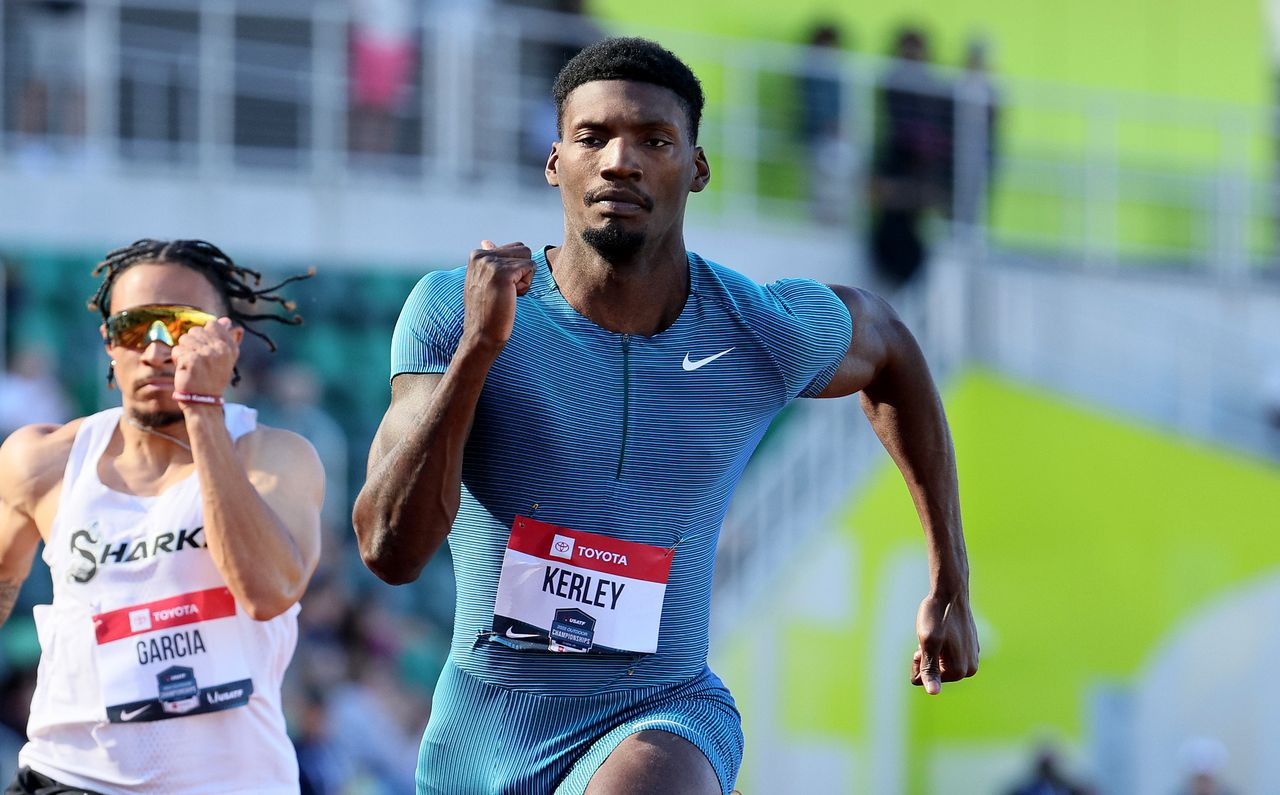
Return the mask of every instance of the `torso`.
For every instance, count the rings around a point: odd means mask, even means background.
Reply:
[[[459,585],[452,656],[463,669],[490,682],[537,693],[573,694],[671,684],[697,676],[706,665],[712,572],[720,526],[739,477],[771,420],[800,390],[783,375],[770,334],[790,321],[757,284],[690,256],[690,295],[682,313],[669,328],[651,337],[605,331],[575,311],[560,294],[540,251],[533,285],[518,305],[514,334],[488,376],[464,456],[462,504],[449,541]],[[498,576],[514,516],[531,514],[538,520],[571,529],[674,550],[655,654],[596,656],[513,650],[490,638]],[[829,341],[832,369],[849,341]],[[847,313],[831,295],[833,311]]]

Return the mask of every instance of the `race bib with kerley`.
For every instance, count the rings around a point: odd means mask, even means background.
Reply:
[[[653,546],[560,527],[518,515],[514,520],[503,563],[495,606],[493,632],[499,639],[519,648],[536,648],[559,652],[598,653],[655,653],[665,592],[674,552],[672,548]]]
[[[119,723],[157,721],[245,706],[254,690],[236,617],[236,603],[229,589],[220,587],[112,610],[94,616],[97,666],[108,722]]]

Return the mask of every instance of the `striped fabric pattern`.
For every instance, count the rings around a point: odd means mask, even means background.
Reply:
[[[531,289],[519,299],[513,336],[490,372],[464,456],[462,505],[449,540],[457,579],[456,618],[450,660],[478,680],[514,690],[553,696],[580,696],[674,685],[696,679],[705,671],[713,562],[720,527],[737,481],[770,421],[792,398],[816,395],[831,379],[849,344],[852,325],[847,309],[828,287],[807,279],[786,279],[763,286],[690,252],[690,297],[673,326],[651,337],[612,333],[584,318],[560,295],[543,250],[535,253],[536,270]],[[503,554],[514,516],[531,514],[543,522],[676,550],[660,622],[657,653],[646,655],[563,654],[512,649],[491,636],[493,609]],[[413,290],[398,321],[392,344],[391,374],[445,372],[462,333],[464,269],[428,273]]]
[[[449,663],[442,674],[439,687],[448,696],[434,700],[431,721],[423,737],[417,776],[417,792],[433,795],[487,794],[498,795],[580,795],[599,766],[626,737],[640,731],[656,729],[679,735],[704,751],[716,772],[724,792],[731,790],[741,762],[743,743],[739,716],[727,689],[709,669],[692,681],[673,687],[652,687],[573,698],[550,697],[488,685]]]

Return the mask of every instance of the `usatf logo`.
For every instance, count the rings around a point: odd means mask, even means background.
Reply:
[[[150,537],[122,541],[115,544],[103,543],[95,522],[87,528],[75,531],[70,538],[70,550],[73,556],[67,575],[70,581],[83,584],[91,581],[96,575],[100,566],[145,560],[163,553],[177,552],[189,547],[200,550],[206,546],[201,536],[203,527],[160,533]]]
[[[576,540],[562,535],[556,534],[551,544],[551,548],[550,553],[552,556],[568,560],[572,558]]]

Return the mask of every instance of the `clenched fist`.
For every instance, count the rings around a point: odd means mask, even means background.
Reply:
[[[239,343],[243,333],[242,329],[235,328],[228,317],[221,317],[206,326],[193,328],[179,338],[172,350],[171,356],[175,366],[174,381],[174,392],[181,392],[221,396],[230,382],[239,353]]]
[[[514,324],[517,297],[524,294],[531,286],[535,268],[530,249],[520,242],[497,246],[488,240],[483,240],[480,248],[471,253],[467,270],[464,299],[465,314],[463,340],[496,356],[510,339]]]

